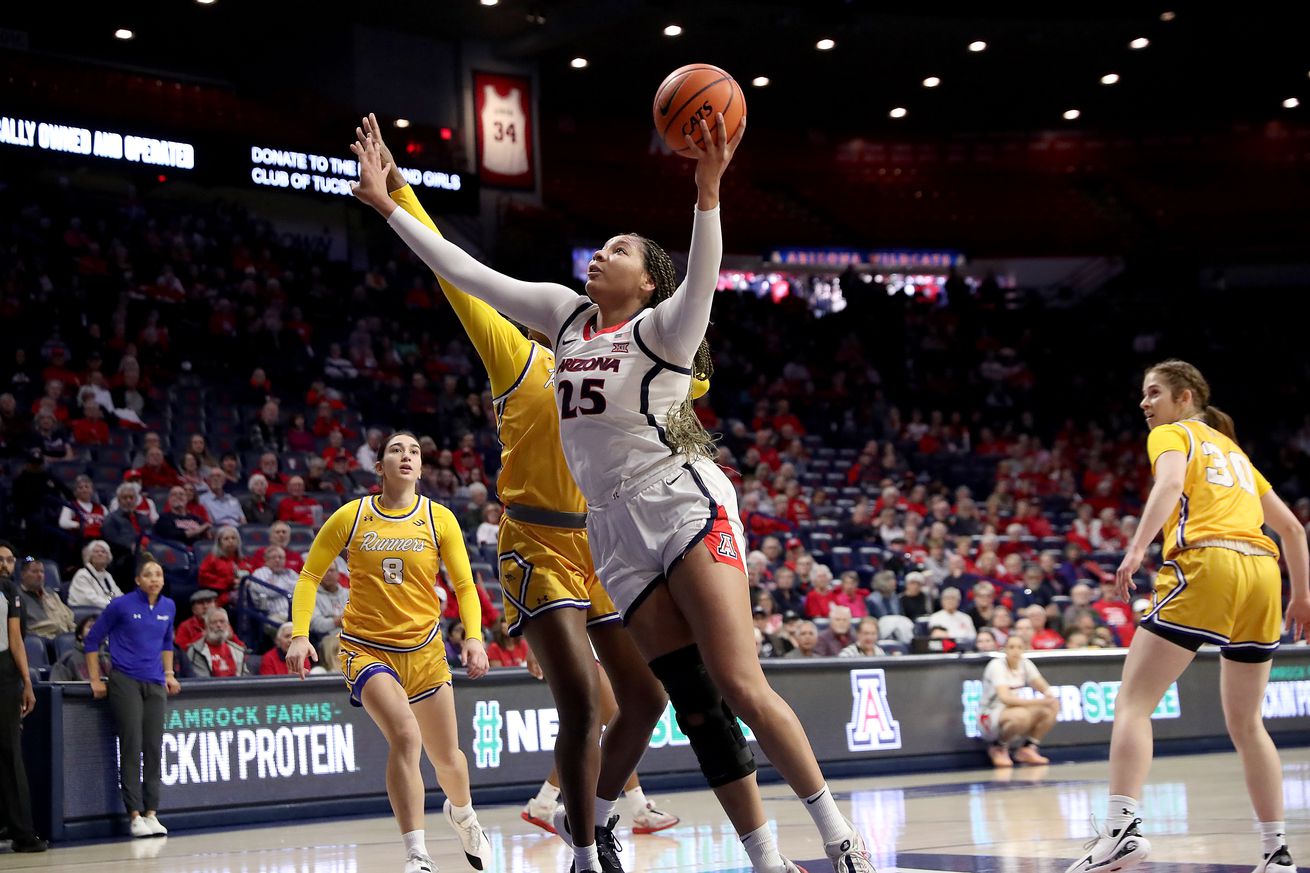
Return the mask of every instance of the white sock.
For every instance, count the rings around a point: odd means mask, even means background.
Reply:
[[[833,843],[850,838],[852,829],[850,822],[842,815],[833,797],[829,787],[825,784],[820,791],[809,797],[804,798],[806,808],[819,830],[824,844]]]
[[[596,845],[594,841],[588,846],[574,846],[574,864],[576,873],[600,873],[600,865]]]
[[[1264,856],[1268,857],[1286,844],[1286,829],[1284,821],[1276,821],[1272,822],[1259,822],[1259,829],[1261,834],[1262,850]]]
[[[741,838],[743,845],[755,871],[759,873],[772,873],[783,869],[784,862],[778,851],[774,836],[767,823]]]
[[[625,796],[630,806],[631,814],[635,816],[639,815],[646,810],[647,800],[641,787],[636,788],[625,792]]]
[[[560,792],[560,787],[551,784],[549,781],[544,781],[536,796],[536,800],[542,803],[548,803],[553,805],[557,802]]]
[[[1108,798],[1105,825],[1110,834],[1115,834],[1126,827],[1137,817],[1138,801],[1131,797],[1120,795],[1112,795]]]
[[[411,855],[417,854],[427,856],[425,841],[425,832],[422,828],[401,834],[405,846],[407,858]]]
[[[613,813],[617,800],[618,799],[606,800],[598,796],[595,799],[594,811],[596,827],[605,827]]]
[[[452,803],[450,808],[453,820],[457,823],[462,824],[475,815],[474,806],[470,803],[463,806],[456,805]]]

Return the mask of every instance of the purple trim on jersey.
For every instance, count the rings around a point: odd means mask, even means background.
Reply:
[[[382,662],[375,662],[363,668],[349,687],[349,695],[350,703],[357,707],[363,707],[362,698],[363,687],[369,678],[376,673],[383,672],[390,674],[403,688],[400,678],[394,668]]]
[[[1180,550],[1186,548],[1185,529],[1189,514],[1189,500],[1185,493],[1180,495],[1180,501],[1179,520],[1177,530],[1177,545]]]
[[[505,391],[501,394],[493,398],[493,404],[502,402],[520,386],[526,377],[529,370],[535,361],[538,349],[536,342],[530,344],[531,346],[529,357],[514,383]]]
[[[579,305],[560,327],[555,340],[554,349],[558,357],[563,339],[563,334],[569,326],[580,314],[594,305],[590,300],[579,304]]]

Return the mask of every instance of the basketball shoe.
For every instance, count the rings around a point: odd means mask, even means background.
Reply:
[[[678,816],[658,810],[652,802],[648,800],[643,809],[632,816],[633,826],[631,831],[635,834],[651,834],[675,826],[681,822]]]
[[[405,866],[404,873],[437,873],[438,869],[436,864],[426,855],[415,852],[410,854]]]
[[[1296,868],[1287,846],[1282,846],[1276,852],[1264,857],[1260,863],[1254,869],[1251,873],[1296,873]]]
[[[541,801],[535,796],[527,802],[521,813],[521,818],[525,821],[551,833],[557,833],[552,822],[557,811],[563,807],[559,804]]]
[[[1134,818],[1125,828],[1112,833],[1106,828],[1098,828],[1093,818],[1093,826],[1097,834],[1084,845],[1084,854],[1066,869],[1066,873],[1118,873],[1136,866],[1149,857],[1150,843],[1139,832],[1140,818]]]
[[[851,824],[850,836],[844,839],[825,844],[825,852],[832,863],[836,873],[877,873],[866,848],[863,839]]]
[[[462,822],[457,822],[454,817],[451,802],[447,799],[443,805],[443,811],[459,839],[467,860],[473,868],[480,871],[488,869],[491,859],[490,845],[476,815],[472,814]]]

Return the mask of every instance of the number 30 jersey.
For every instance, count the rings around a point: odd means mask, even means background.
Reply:
[[[1277,557],[1277,546],[1262,531],[1264,516],[1261,498],[1272,488],[1233,441],[1200,420],[1189,419],[1153,428],[1148,437],[1148,451],[1153,473],[1160,455],[1170,451],[1182,452],[1187,462],[1182,495],[1163,530],[1164,557],[1171,560],[1180,550],[1221,541],[1235,541]]]
[[[302,573],[318,583],[332,560],[345,548],[350,580],[350,595],[342,620],[342,639],[384,650],[400,652],[417,651],[440,637],[441,604],[434,587],[443,561],[459,600],[461,616],[471,636],[481,632],[480,607],[461,531],[453,514],[441,505],[417,494],[412,505],[404,511],[382,509],[377,494],[347,503],[334,512],[316,537]]]
[[[660,359],[642,338],[643,325],[654,310],[645,309],[627,321],[602,330],[596,327],[598,306],[582,301],[561,326],[555,344],[555,392],[560,414],[561,442],[571,473],[589,504],[600,505],[615,498],[622,481],[673,456],[666,432],[670,411],[686,400],[691,383],[691,368]]]

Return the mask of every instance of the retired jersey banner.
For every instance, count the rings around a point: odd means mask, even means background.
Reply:
[[[536,187],[532,117],[532,81],[526,77],[479,72],[473,74],[478,163],[480,178],[486,184],[507,188],[532,189]]]

